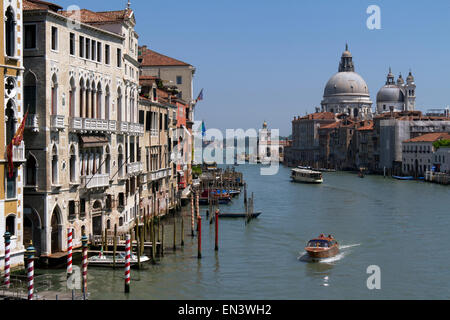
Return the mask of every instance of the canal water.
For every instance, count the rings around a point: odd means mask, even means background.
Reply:
[[[205,211],[208,207],[202,207],[203,225],[202,260],[197,260],[197,238],[190,238],[190,208],[183,209],[186,232],[184,249],[179,246],[180,234],[177,235],[178,250],[173,252],[172,217],[166,219],[165,254],[156,265],[148,264],[145,270],[131,270],[131,294],[124,295],[123,270],[89,268],[88,285],[91,299],[347,299],[450,299],[450,230],[449,187],[416,181],[399,181],[378,176],[366,176],[363,180],[350,173],[325,173],[323,185],[304,185],[290,182],[290,169],[282,167],[276,176],[260,176],[260,165],[241,165],[235,169],[242,172],[248,184],[248,193],[255,192],[255,210],[264,212],[259,218],[246,225],[244,220],[220,219],[219,253],[214,251],[214,226],[206,222]],[[319,263],[309,262],[304,253],[304,244],[321,233],[334,235],[341,245],[341,253],[336,257]],[[367,289],[367,268],[372,265],[379,266],[381,273],[381,290]],[[65,270],[52,270],[54,289],[65,290]],[[234,199],[231,205],[221,207],[223,212],[243,211],[243,197]]]

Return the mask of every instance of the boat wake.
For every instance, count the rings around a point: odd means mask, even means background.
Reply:
[[[346,255],[348,255],[351,251],[347,250],[347,249],[355,247],[360,246],[360,244],[353,244],[349,245],[346,245],[340,246],[340,251],[336,256],[328,258],[318,259],[312,259],[305,251],[300,253],[298,260],[304,262],[314,262],[330,264],[338,261],[343,259]]]

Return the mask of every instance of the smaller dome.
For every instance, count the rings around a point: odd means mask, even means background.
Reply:
[[[403,85],[404,83],[404,81],[401,74],[400,74],[397,81],[397,85]]]
[[[404,95],[403,91],[397,86],[395,85],[386,85],[381,88],[377,94],[377,103],[388,102],[395,103],[404,102]]]
[[[343,52],[342,57],[352,57],[351,51],[350,53],[347,49],[346,51]]]

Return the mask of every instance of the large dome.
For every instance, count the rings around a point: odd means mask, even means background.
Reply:
[[[350,95],[365,96],[369,97],[369,92],[367,84],[361,76],[355,72],[339,72],[332,76],[326,85],[324,93],[324,97],[331,97],[337,95]]]
[[[394,103],[397,102],[403,102],[406,100],[402,91],[398,86],[394,85],[387,85],[382,87],[379,91],[377,95],[377,103],[388,102]]]

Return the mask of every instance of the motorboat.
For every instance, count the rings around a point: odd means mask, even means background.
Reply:
[[[322,234],[320,236],[309,241],[305,249],[311,259],[315,260],[319,260],[324,258],[328,258],[336,256],[339,252],[339,245],[337,241],[330,235],[327,237]]]
[[[89,266],[110,267],[114,267],[113,254],[107,254],[100,252],[99,254],[88,258],[88,262]],[[126,254],[125,252],[121,252],[116,254],[115,265],[117,267],[125,267],[125,262]],[[136,254],[131,254],[130,261],[130,266],[137,265],[138,263],[138,258]],[[142,255],[139,260],[141,264],[142,263],[149,261],[149,257]]]
[[[323,177],[321,172],[307,169],[294,168],[296,169],[292,169],[291,175],[292,181],[297,182],[318,184],[323,183]]]

